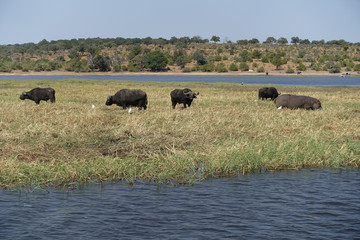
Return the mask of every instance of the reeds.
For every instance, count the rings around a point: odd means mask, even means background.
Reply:
[[[6,80],[0,82],[0,183],[3,188],[26,186],[71,186],[94,181],[151,181],[170,184],[189,183],[213,177],[230,176],[260,171],[288,169],[300,169],[306,167],[360,167],[360,162],[360,88],[298,87],[276,86],[280,92],[313,96],[322,102],[323,110],[316,111],[277,109],[271,101],[257,101],[257,89],[261,86],[223,83],[212,84],[202,83],[171,83],[77,80],[71,79],[56,81],[16,81]],[[105,106],[106,97],[123,88],[140,88],[148,94],[149,105],[146,111],[133,108],[133,115],[116,106]],[[18,98],[21,92],[38,86],[43,87],[53,87],[56,91],[56,104],[42,102],[37,106],[31,100],[22,101]],[[171,89],[188,87],[201,93],[191,107],[183,110],[179,104],[174,111],[171,107],[170,94]]]

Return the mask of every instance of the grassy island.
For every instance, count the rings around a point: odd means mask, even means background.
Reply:
[[[322,102],[323,110],[312,111],[300,110],[276,109],[272,101],[262,101],[257,99],[257,91],[260,86],[223,83],[210,84],[206,83],[171,83],[79,80],[69,79],[56,81],[37,80],[27,81],[1,80],[0,85],[0,185],[4,188],[50,186],[75,186],[79,184],[96,181],[146,181],[170,184],[191,183],[214,177],[233,176],[252,172],[313,167],[339,168],[347,167],[360,168],[360,88],[300,87],[276,86],[280,92],[313,96]],[[106,97],[123,88],[140,88],[147,93],[149,102],[148,109],[140,111],[134,108],[132,114],[116,106],[105,106]],[[42,102],[38,106],[31,100],[20,101],[19,96],[23,91],[38,87],[53,87],[56,91],[56,104]],[[189,87],[200,94],[191,107],[183,110],[179,105],[172,110],[169,93],[172,89]]]

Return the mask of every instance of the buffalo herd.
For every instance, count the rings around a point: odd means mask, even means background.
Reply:
[[[265,87],[258,90],[258,98],[263,100],[270,98],[274,103],[278,109],[287,108],[292,109],[303,108],[309,110],[322,109],[321,102],[317,99],[312,97],[286,94],[280,95],[275,87]],[[112,96],[108,96],[105,104],[109,106],[110,105],[115,104],[125,109],[129,107],[138,107],[140,111],[142,108],[146,111],[148,102],[146,93],[139,89],[121,89]],[[34,101],[37,105],[42,101],[46,101],[50,100],[53,104],[55,101],[55,90],[52,88],[35,88],[27,92],[23,92],[20,96],[21,100],[29,99]],[[198,98],[199,92],[195,93],[189,87],[184,89],[174,89],[170,94],[173,110],[177,104],[183,104],[183,108],[190,107],[194,98]]]

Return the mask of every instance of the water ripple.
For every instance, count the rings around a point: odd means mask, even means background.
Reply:
[[[18,192],[0,191],[0,239],[202,239],[356,239],[360,234],[360,170],[304,170],[299,172],[292,171],[264,174],[255,174],[234,178],[210,180],[193,186],[173,187],[148,184],[140,184],[130,187],[124,183],[112,184],[92,184],[83,188],[69,192],[53,189],[48,192]]]

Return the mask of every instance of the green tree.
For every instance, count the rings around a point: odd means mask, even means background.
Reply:
[[[168,60],[164,54],[162,52],[158,51],[153,51],[149,53],[148,53],[145,58],[145,67],[150,68],[152,72],[153,71],[159,71],[163,70],[166,66],[168,62]]]
[[[133,45],[130,49],[129,48],[130,52],[128,56],[128,59],[131,60],[142,52],[142,49],[140,45],[136,45],[134,47]]]
[[[250,44],[255,44],[260,43],[258,39],[254,38],[248,41]]]
[[[104,72],[109,71],[111,70],[109,62],[109,58],[108,57],[104,57],[100,55],[96,55],[96,57],[94,59],[94,66],[96,70],[97,68],[100,72]]]
[[[194,61],[195,60],[196,61],[198,65],[204,65],[208,62],[204,55],[201,51],[197,50],[193,55],[192,57]]]
[[[262,53],[258,50],[254,50],[252,53],[252,58],[256,59],[260,59],[262,55]]]
[[[288,40],[286,38],[282,37],[278,39],[277,42],[279,44],[288,44]]]
[[[129,60],[128,66],[127,67],[128,71],[133,72],[139,72],[143,70],[145,66],[145,60],[143,56],[142,55],[138,55],[133,58],[134,59]]]
[[[276,39],[273,37],[269,37],[266,39],[267,40],[262,43],[269,44],[275,44],[276,43]]]
[[[216,42],[214,43],[220,42],[220,37],[213,35],[210,40],[211,41]]]
[[[302,41],[301,39],[299,43],[302,44],[310,44],[310,41],[307,39],[302,39]]]
[[[276,65],[276,70],[279,70],[280,66],[287,63],[287,61],[288,60],[284,59],[278,55],[277,55],[270,60],[270,61],[275,67]]]
[[[246,50],[244,50],[239,54],[240,58],[240,62],[245,62],[249,61],[247,62],[251,62],[253,61],[252,58],[251,53]]]
[[[175,51],[172,57],[173,61],[179,66],[182,68],[184,68],[187,62],[187,56],[185,51],[183,50],[178,50],[176,51]]]
[[[291,39],[291,43],[296,44],[298,44],[300,42],[300,38],[298,37],[292,37]]]

